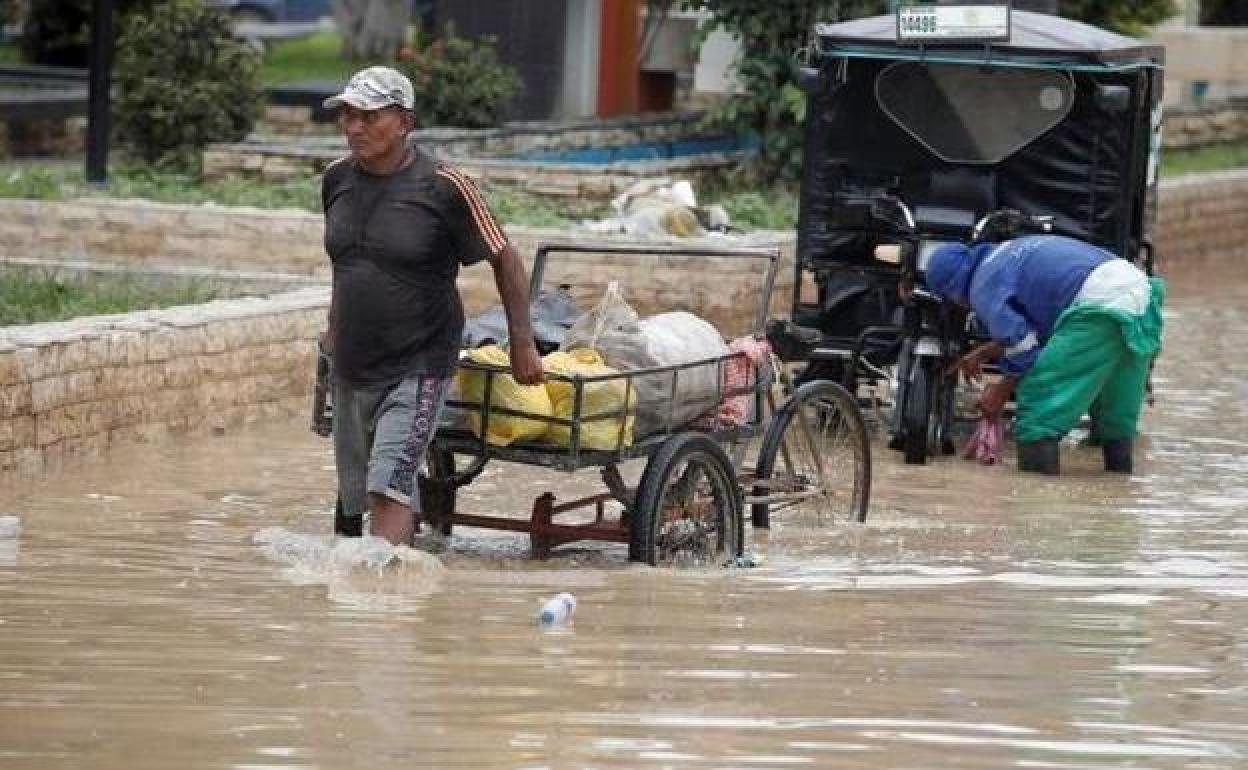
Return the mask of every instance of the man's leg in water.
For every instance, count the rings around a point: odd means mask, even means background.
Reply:
[[[386,539],[395,544],[410,544],[413,536],[419,529],[418,517],[421,507],[416,475],[423,465],[426,453],[436,431],[438,416],[445,399],[449,378],[425,375],[415,375],[404,380],[390,392],[378,411],[368,475],[368,495],[372,534]]]

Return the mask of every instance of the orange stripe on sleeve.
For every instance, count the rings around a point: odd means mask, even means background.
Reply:
[[[506,238],[481,196],[474,183],[460,172],[454,169],[443,167],[438,170],[438,174],[452,182],[468,205],[480,234],[492,251],[496,253],[502,250],[507,244]]]

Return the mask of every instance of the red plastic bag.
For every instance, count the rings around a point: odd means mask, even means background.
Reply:
[[[974,433],[964,448],[962,454],[965,459],[975,460],[984,465],[991,465],[1000,463],[1003,458],[1004,433],[1000,417],[982,417],[979,422]]]
[[[750,335],[733,340],[729,346],[731,356],[725,359],[722,366],[721,394],[755,387],[761,367],[770,365],[771,345],[764,339],[756,339]],[[745,425],[749,421],[753,405],[753,393],[746,392],[724,398],[716,411],[703,417],[695,425],[701,429],[714,430]]]

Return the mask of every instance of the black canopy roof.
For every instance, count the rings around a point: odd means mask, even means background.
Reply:
[[[896,40],[897,20],[892,14],[833,24],[817,24],[815,29],[820,53],[831,56],[862,54],[916,58],[921,55],[934,59],[982,61],[999,55],[1015,60],[1108,67],[1137,66],[1163,66],[1165,49],[1159,45],[1121,35],[1090,25],[1052,15],[1011,10],[1011,40],[992,44],[988,50],[983,43],[950,45],[946,44],[926,45],[922,51],[915,45],[899,45]]]

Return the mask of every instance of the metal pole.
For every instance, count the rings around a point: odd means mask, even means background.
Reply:
[[[88,120],[86,158],[86,178],[89,183],[103,185],[107,180],[107,172],[110,128],[110,91],[114,42],[114,0],[92,0],[91,31],[89,62]]]

